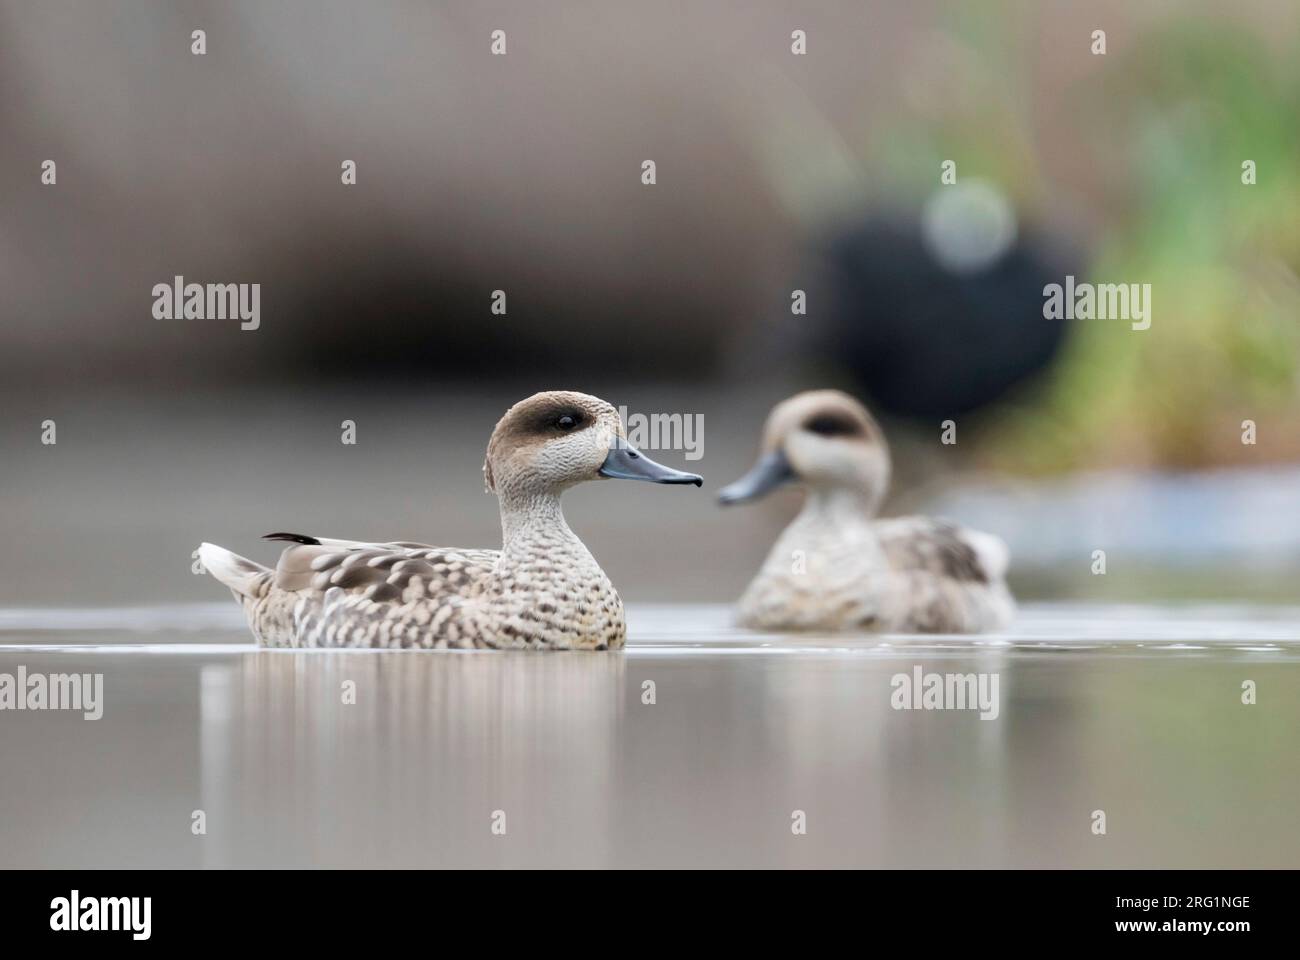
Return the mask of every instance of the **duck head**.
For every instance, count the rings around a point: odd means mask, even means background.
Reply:
[[[734,504],[756,499],[784,484],[799,483],[816,493],[848,492],[861,498],[866,509],[874,511],[886,493],[890,474],[890,456],[879,425],[860,402],[836,389],[799,393],[774,407],[765,425],[760,456],[750,472],[718,492],[721,504]]]
[[[501,496],[558,493],[583,481],[603,479],[633,479],[658,483],[702,485],[702,477],[667,467],[653,461],[626,442],[625,431],[617,411],[609,403],[591,395],[568,391],[541,392],[513,405],[499,421],[491,436],[483,469],[487,489]]]

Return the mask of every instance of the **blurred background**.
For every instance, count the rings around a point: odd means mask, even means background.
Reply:
[[[1296,600],[1300,552],[1300,9],[1292,0],[1053,3],[510,2],[0,2],[0,537],[5,553],[0,606],[139,604],[221,598],[214,583],[191,573],[191,550],[206,539],[267,562],[277,554],[255,538],[269,530],[472,546],[498,543],[497,510],[478,473],[488,432],[509,403],[542,388],[584,389],[637,412],[703,416],[703,459],[664,450],[655,458],[705,474],[704,491],[602,483],[569,495],[568,516],[628,600],[726,600],[738,594],[799,500],[792,490],[750,509],[717,510],[711,495],[749,466],[767,408],[796,389],[836,385],[863,397],[886,425],[897,464],[889,512],[928,510],[1003,534],[1013,546],[1013,584],[1023,598]],[[191,282],[261,284],[261,329],[241,332],[237,320],[155,319],[152,288],[179,275]],[[1152,285],[1151,329],[1116,320],[1045,320],[1042,288],[1065,279]],[[490,55],[491,31],[506,31],[507,55]],[[191,54],[192,30],[206,30],[207,54]],[[806,31],[807,55],[791,54],[792,30]],[[356,422],[357,444],[340,443],[342,420]],[[956,422],[957,444],[940,444],[942,421]],[[339,182],[343,161],[356,161],[356,185]],[[493,290],[507,292],[507,314],[491,313]],[[44,420],[56,421],[57,444],[41,444]],[[58,183],[41,184],[42,162],[53,159]],[[1094,550],[1106,550],[1107,575],[1093,574]],[[656,184],[642,184],[642,161],[656,162]],[[955,163],[956,183],[940,184],[944,161]]]

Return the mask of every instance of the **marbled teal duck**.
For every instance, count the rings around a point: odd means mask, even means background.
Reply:
[[[554,391],[537,394],[510,407],[492,432],[483,469],[487,489],[498,496],[504,541],[501,550],[442,548],[414,542],[368,543],[284,533],[267,534],[267,539],[289,541],[274,571],[207,542],[201,545],[200,558],[207,571],[234,592],[259,643],[272,647],[352,647],[606,649],[621,647],[626,637],[621,598],[589,551],[568,526],[561,510],[561,493],[578,483],[605,478],[701,485],[701,477],[657,464],[626,443],[623,426],[616,410],[602,399],[576,392]]]
[[[857,400],[836,390],[799,393],[775,407],[766,422],[760,458],[748,474],[719,492],[724,505],[752,500],[783,484],[800,483],[807,492],[802,510],[780,536],[738,604],[739,622],[748,627],[769,630],[856,630],[898,633],[970,633],[1002,629],[1014,616],[1014,601],[1004,581],[1008,558],[1006,546],[998,537],[927,517],[875,518],[888,487],[892,463],[880,426]]]

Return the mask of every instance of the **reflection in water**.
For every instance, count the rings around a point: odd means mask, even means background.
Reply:
[[[612,775],[623,710],[624,658],[516,653],[462,653],[445,656],[316,652],[243,654],[237,664],[203,667],[204,801],[213,807],[209,822],[227,820],[252,833],[226,849],[230,854],[270,862],[313,862],[327,851],[329,863],[448,864],[457,863],[506,864],[529,860],[558,844],[577,860],[600,862],[608,858]],[[506,836],[493,836],[490,828],[494,811],[505,810]]]
[[[722,607],[633,608],[625,653],[264,651],[242,644],[242,627],[174,635],[115,623],[112,633],[71,630],[66,617],[44,633],[28,619],[0,638],[0,671],[104,672],[104,716],[98,722],[53,712],[0,713],[0,757],[8,774],[0,782],[0,866],[1009,866],[1300,866],[1294,799],[1300,786],[1300,649],[1296,619],[1276,609],[1235,618],[1227,612],[1036,608],[1004,638],[771,637],[736,631]],[[972,711],[899,711],[890,707],[891,677],[919,666],[927,673],[997,673],[1001,698],[996,720]],[[1106,810],[1108,835],[1092,835],[1090,813]],[[207,835],[191,834],[191,812],[205,810]],[[1259,689],[1255,706],[1240,702],[1244,679]],[[795,810],[807,814],[807,835],[790,832]],[[496,810],[506,812],[506,836],[490,832]],[[645,682],[654,681],[654,704],[641,701]]]

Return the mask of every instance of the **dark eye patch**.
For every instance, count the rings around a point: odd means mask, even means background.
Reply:
[[[538,417],[534,424],[535,432],[544,434],[571,433],[584,428],[591,424],[591,418],[581,410],[570,408],[557,408],[545,412]]]
[[[836,414],[819,414],[806,421],[803,425],[803,429],[822,436],[863,436],[863,429],[857,421],[849,417]]]

